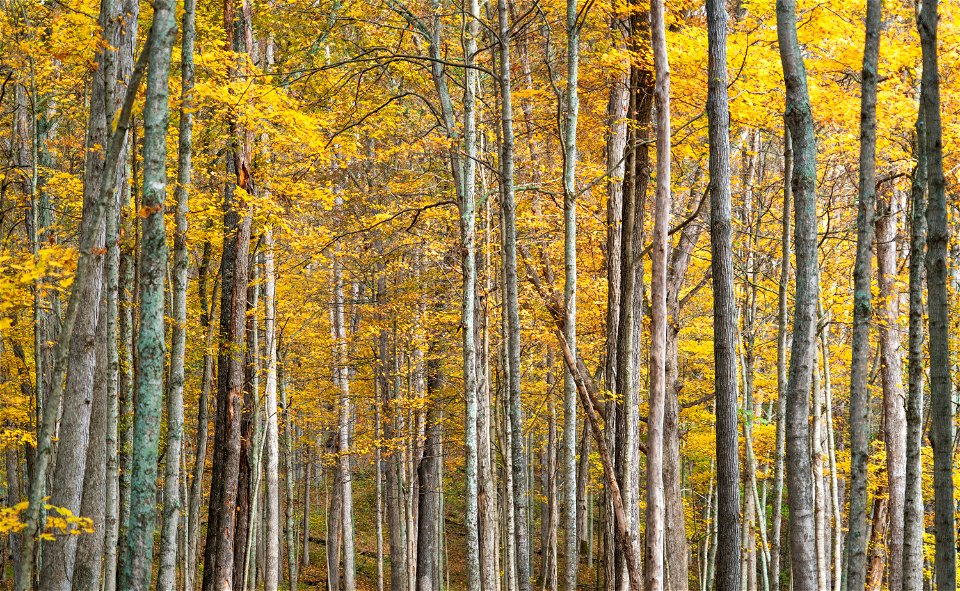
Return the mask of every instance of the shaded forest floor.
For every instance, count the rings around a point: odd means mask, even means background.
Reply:
[[[371,470],[356,470],[353,475],[355,544],[357,589],[361,591],[376,591],[377,585],[376,495],[373,475]],[[445,480],[445,540],[442,589],[461,591],[466,589],[465,538],[463,495],[456,493],[463,479],[456,474],[447,474]],[[311,513],[310,559],[309,566],[300,566],[299,583],[301,588],[319,591],[327,590],[326,545],[326,524],[330,487],[329,480],[325,486],[321,479],[321,488],[318,495],[314,497],[314,509]],[[540,503],[534,502],[534,525],[532,529],[534,589],[543,589],[539,577],[541,556],[539,544],[540,523],[539,519]],[[579,574],[579,588],[586,591],[597,588],[596,568],[603,568],[597,560],[591,568],[583,559]],[[383,542],[384,564],[384,589],[390,590],[389,532],[384,506]]]

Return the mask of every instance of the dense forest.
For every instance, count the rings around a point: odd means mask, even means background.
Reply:
[[[960,3],[930,0],[429,0],[0,0],[0,584],[14,591],[815,591],[957,591],[956,412],[960,399],[960,118]]]

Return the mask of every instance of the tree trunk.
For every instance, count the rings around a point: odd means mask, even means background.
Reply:
[[[402,490],[400,482],[400,459],[395,451],[386,458],[386,472],[385,485],[390,552],[390,569],[391,591],[407,591],[407,580],[406,571],[407,557],[402,510]],[[394,393],[387,374],[388,344],[388,333],[384,331],[380,333],[379,352],[379,366],[384,412],[389,412],[383,422],[383,439],[391,443],[396,438]],[[380,292],[386,291],[384,285]]]
[[[924,315],[923,300],[924,247],[926,239],[926,205],[925,201],[926,169],[925,129],[923,111],[924,107],[921,101],[916,127],[914,154],[917,162],[913,174],[910,198],[909,297],[908,376],[908,390],[906,410],[906,449],[904,499],[902,586],[903,591],[921,591],[923,587],[923,539],[925,514],[922,491],[922,467],[921,458],[923,423],[923,382],[924,378],[923,325]]]
[[[938,0],[930,0],[923,5],[918,18],[918,25],[921,41],[923,70],[921,82],[921,101],[925,124],[925,143],[927,174],[927,254],[925,263],[927,275],[930,370],[930,434],[934,457],[935,581],[937,591],[956,590],[955,506],[953,480],[954,419],[950,368],[949,325],[946,252],[949,240],[942,152],[942,137],[937,42]]]
[[[577,295],[577,208],[576,170],[578,157],[577,134],[579,107],[578,85],[579,65],[579,33],[581,25],[578,21],[578,0],[566,0],[567,72],[562,144],[563,148],[564,222],[564,274],[565,336],[568,344],[576,351]],[[563,572],[561,591],[576,591],[579,562],[577,538],[577,514],[577,401],[576,386],[569,370],[564,372],[563,426],[561,463],[562,485],[561,513],[565,532],[563,556],[565,567]],[[530,591],[521,580],[520,591]],[[519,351],[516,351],[518,359],[516,369],[519,374]]]
[[[780,558],[781,554],[783,490],[785,466],[785,422],[788,380],[787,376],[788,322],[788,287],[790,275],[791,225],[790,214],[792,195],[793,156],[789,128],[784,132],[784,173],[780,269],[778,292],[777,335],[777,396],[775,421],[776,427],[772,517],[771,521],[769,579],[772,591],[780,591]]]
[[[670,78],[666,44],[663,0],[652,0],[650,5],[651,35],[656,76],[655,90],[657,145],[656,191],[652,253],[651,304],[652,310],[650,356],[650,391],[647,438],[646,491],[647,496],[646,515],[646,546],[645,575],[646,591],[662,591],[665,587],[663,546],[665,521],[663,470],[663,429],[666,386],[665,380],[667,319],[666,308],[668,233],[671,207],[670,183],[671,177]]]
[[[79,537],[76,552],[76,561],[71,588],[75,590],[100,591],[100,576],[103,562],[106,507],[106,475],[108,417],[109,350],[116,347],[116,341],[108,337],[106,317],[109,313],[109,297],[103,297],[100,303],[100,319],[96,339],[96,364],[93,387],[92,406],[90,422],[90,441],[87,449],[86,468],[83,485],[83,495],[79,514],[92,520],[94,533]],[[113,217],[118,213],[114,202],[108,205],[107,218]],[[117,224],[112,221],[113,237],[115,243]]]
[[[167,385],[167,432],[163,498],[164,503],[157,591],[173,591],[176,583],[177,538],[180,518],[179,491],[184,412],[183,404],[185,351],[186,347],[187,295],[189,256],[187,245],[189,194],[191,181],[192,133],[193,48],[195,33],[195,0],[188,0],[184,7],[181,55],[182,59],[181,70],[182,78],[176,197],[173,276],[172,344],[169,379]]]
[[[795,160],[792,178],[792,192],[795,202],[795,237],[797,273],[792,347],[786,394],[786,473],[789,490],[790,530],[793,591],[813,591],[817,586],[816,559],[814,551],[813,489],[810,462],[809,427],[809,396],[815,353],[815,333],[819,290],[815,185],[816,181],[816,143],[804,63],[797,36],[795,0],[778,0],[776,9],[779,48],[786,86],[786,118],[793,146]]]
[[[293,436],[292,431],[294,427],[291,415],[290,405],[292,401],[287,397],[287,384],[282,358],[278,368],[278,384],[283,423],[283,440],[285,480],[285,540],[287,548],[287,574],[290,591],[297,591],[298,585],[298,562],[296,558],[295,529],[294,517],[295,507],[293,447]],[[278,340],[277,350],[281,350]]]
[[[187,551],[185,580],[185,591],[194,591],[196,587],[195,582],[197,562],[199,526],[203,492],[203,477],[205,470],[208,443],[209,425],[209,399],[213,378],[213,357],[211,353],[213,341],[213,327],[208,297],[207,279],[209,271],[211,245],[209,241],[205,241],[202,248],[202,254],[197,281],[200,303],[200,321],[205,337],[205,347],[203,362],[201,390],[198,403],[197,429],[194,464],[188,499]]]
[[[897,230],[900,205],[895,203],[892,195],[888,200],[878,199],[879,208],[876,226],[880,320],[878,329],[881,360],[881,378],[883,391],[884,435],[886,453],[887,487],[889,501],[888,582],[890,591],[901,591],[903,574],[904,510],[906,451],[906,413],[901,355],[902,351],[899,327],[899,309],[900,291],[896,284],[897,274]]]
[[[272,228],[268,227],[264,233],[263,245],[264,249],[264,322],[266,357],[267,361],[265,390],[266,408],[266,455],[267,459],[265,474],[265,544],[264,583],[265,591],[277,591],[280,577],[280,507],[279,474],[279,439],[278,414],[284,411],[283,407],[278,408],[277,393],[276,295],[276,276],[274,258],[274,241]]]
[[[829,560],[827,554],[829,547],[827,519],[828,514],[826,492],[823,479],[824,463],[822,442],[823,438],[823,430],[822,385],[819,365],[816,361],[813,366],[812,383],[812,402],[811,439],[812,471],[814,491],[814,517],[816,561],[818,584],[818,589],[830,589],[829,572]]]
[[[862,71],[859,189],[857,223],[857,245],[854,272],[854,289],[851,372],[850,381],[850,449],[851,459],[847,540],[847,563],[846,578],[850,591],[863,590],[866,582],[867,520],[867,468],[869,461],[870,400],[868,382],[870,351],[869,331],[873,313],[871,285],[873,266],[872,262],[875,229],[874,214],[876,198],[876,113],[881,5],[880,0],[870,0],[867,5],[865,46]]]
[[[350,435],[351,409],[347,341],[347,328],[345,318],[345,307],[343,281],[343,268],[339,259],[335,254],[333,264],[334,302],[332,311],[334,339],[334,378],[339,391],[338,458],[339,477],[341,489],[340,496],[342,504],[341,517],[343,552],[343,591],[356,591],[353,519],[353,500],[350,449]],[[343,200],[337,196],[338,202]],[[338,204],[342,208],[342,202]]]
[[[427,394],[430,405],[426,411],[425,426],[426,438],[423,445],[423,455],[419,462],[417,474],[419,482],[417,551],[416,562],[416,591],[435,591],[437,583],[434,579],[439,554],[440,508],[440,468],[441,464],[440,443],[440,425],[438,419],[438,412],[433,403],[443,384],[443,377],[438,360],[431,357],[427,362]]]
[[[256,194],[250,174],[251,140],[249,131],[243,130],[232,117],[229,127],[234,136],[233,148],[227,158],[227,177],[223,205],[224,245],[221,263],[221,284],[220,349],[218,353],[217,402],[214,435],[214,451],[204,565],[203,591],[222,591],[234,585],[235,540],[237,533],[237,520],[242,450],[241,428],[245,371],[247,290],[248,284],[252,205],[236,201],[236,187],[243,189],[243,194]],[[246,20],[249,7],[245,7],[243,17],[237,16],[234,0],[225,3],[224,24],[227,35],[226,50],[241,52],[248,50],[246,36],[235,34],[238,19]],[[228,69],[231,79],[241,78],[241,67],[232,64]],[[246,208],[243,217],[239,214],[241,206]]]
[[[172,47],[176,35],[175,4],[172,0],[158,0],[154,5],[154,15],[147,46],[149,64],[144,111],[144,140],[143,144],[144,184],[142,217],[141,299],[139,332],[137,342],[139,360],[133,441],[130,512],[120,588],[125,590],[144,591],[150,589],[156,516],[157,470],[158,451],[162,410],[165,346],[164,290],[167,252],[164,218],[164,203],[166,195],[166,141],[169,121],[168,98],[169,75]]]
[[[716,400],[717,528],[718,532],[716,570],[717,590],[722,591],[737,591],[740,583],[739,549],[740,545],[739,489],[738,396],[736,357],[736,308],[733,281],[732,225],[730,181],[729,114],[726,65],[726,10],[722,0],[708,0],[709,69],[708,102],[710,157],[711,232],[712,274],[714,297],[714,347]]]
[[[324,467],[324,485],[328,492],[328,502],[326,508],[326,523],[325,540],[327,591],[341,591],[341,570],[340,555],[343,537],[343,530],[342,526],[344,509],[342,493],[344,489],[342,481],[342,474],[338,465],[333,467],[333,484],[331,488],[326,485],[328,476],[331,471]],[[339,449],[339,431],[329,434],[325,452],[326,457],[335,457]]]
[[[310,547],[311,515],[311,489],[314,477],[313,471],[314,467],[314,462],[311,456],[311,449],[309,445],[302,450],[302,455],[301,466],[306,465],[303,468],[303,491],[301,499],[302,504],[301,527],[301,541],[300,566],[307,567],[311,565]]]

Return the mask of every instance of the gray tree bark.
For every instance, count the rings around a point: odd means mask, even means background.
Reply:
[[[895,202],[893,194],[888,199],[878,198],[877,226],[876,231],[880,321],[878,326],[881,361],[881,379],[883,392],[884,436],[886,453],[887,491],[889,500],[888,571],[888,583],[890,591],[901,591],[903,575],[904,511],[907,424],[905,399],[903,387],[902,352],[899,324],[900,292],[896,284],[897,274],[897,235],[900,204]]]
[[[716,400],[717,527],[718,531],[716,569],[717,591],[736,591],[740,584],[740,523],[737,365],[736,360],[736,329],[737,316],[733,280],[732,224],[730,183],[729,104],[727,93],[726,48],[727,17],[724,2],[720,0],[707,0],[709,54],[708,67],[708,93],[707,110],[709,119],[711,216],[710,220],[713,293],[715,382]]]
[[[106,317],[109,313],[109,297],[102,297],[100,304],[100,319],[96,339],[96,365],[94,377],[90,429],[90,440],[87,450],[86,468],[83,485],[83,494],[79,515],[92,519],[94,532],[80,537],[77,543],[75,567],[71,583],[71,589],[99,591],[104,551],[107,502],[106,498],[108,409],[109,403],[108,384],[110,368],[110,347],[116,349],[116,340],[108,337]],[[115,202],[108,205],[108,218],[118,214]],[[116,222],[112,222],[113,238],[116,243]]]
[[[778,0],[776,6],[778,42],[786,86],[786,117],[795,158],[791,182],[794,200],[797,273],[792,344],[786,394],[786,474],[789,491],[791,565],[794,591],[812,591],[817,588],[816,558],[814,552],[813,490],[810,462],[809,426],[809,397],[815,353],[815,335],[819,290],[815,185],[816,181],[816,143],[804,63],[797,36],[796,0]]]
[[[650,395],[647,428],[646,505],[646,524],[645,577],[646,591],[662,591],[665,587],[664,552],[665,519],[663,471],[663,429],[666,388],[666,339],[667,323],[666,306],[668,235],[671,207],[671,188],[670,75],[666,44],[663,0],[652,0],[650,7],[651,37],[656,78],[655,87],[657,148],[656,190],[652,255],[651,294]]]
[[[906,433],[904,497],[902,587],[903,591],[921,591],[923,587],[923,553],[924,509],[922,489],[922,467],[921,458],[923,423],[923,386],[924,376],[923,327],[924,319],[923,296],[924,252],[926,237],[926,157],[923,106],[921,101],[917,120],[914,153],[916,163],[913,175],[910,199],[909,295],[908,374],[908,387],[906,411]]]
[[[567,61],[567,82],[565,98],[562,146],[563,150],[564,222],[564,270],[565,340],[576,351],[577,293],[577,210],[576,169],[578,160],[577,131],[579,108],[578,82],[579,70],[579,37],[578,0],[566,0]],[[562,591],[576,591],[579,562],[577,536],[577,401],[576,386],[571,373],[568,369],[564,374],[562,450],[561,458],[562,490],[561,511],[564,534],[564,568],[561,587]],[[520,591],[528,591],[521,580]],[[515,367],[519,374],[519,361]]]
[[[791,237],[790,211],[792,204],[793,154],[789,128],[784,132],[784,173],[780,270],[778,289],[777,335],[777,373],[776,432],[772,499],[773,503],[771,520],[769,578],[772,591],[779,591],[781,583],[781,570],[780,565],[782,538],[782,516],[785,464],[785,423],[788,379],[787,370],[787,354],[789,337],[787,329],[788,319],[788,289],[790,277]]]
[[[930,434],[934,458],[935,584],[937,591],[955,590],[957,585],[955,509],[953,480],[954,418],[950,369],[949,328],[949,314],[946,253],[949,242],[943,164],[941,114],[937,44],[938,0],[927,0],[920,9],[918,23],[922,53],[921,103],[924,117],[927,176],[927,240],[926,271],[930,366]]]
[[[276,295],[276,277],[274,257],[274,241],[272,228],[267,227],[264,234],[264,323],[266,358],[266,377],[265,388],[266,420],[265,519],[265,543],[264,586],[266,591],[277,591],[280,577],[280,502],[279,479],[279,439],[278,416],[284,409],[278,408],[277,389]]]
[[[857,243],[854,277],[853,330],[851,340],[852,351],[850,385],[850,448],[851,458],[847,539],[845,543],[847,554],[846,578],[849,591],[863,591],[866,582],[867,518],[867,468],[869,461],[869,394],[870,326],[873,314],[871,284],[873,269],[873,251],[875,231],[876,173],[876,113],[879,48],[881,21],[881,1],[871,0],[867,4],[865,45],[862,71],[859,187],[857,223]]]

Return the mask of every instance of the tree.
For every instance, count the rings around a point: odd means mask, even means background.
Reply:
[[[709,120],[711,217],[710,221],[715,338],[714,343],[716,406],[718,529],[716,578],[718,591],[734,591],[740,587],[740,525],[738,417],[738,390],[736,352],[736,327],[737,317],[734,291],[729,153],[729,110],[727,92],[726,56],[727,18],[724,3],[720,0],[709,0],[707,9],[709,44],[709,83],[707,107]]]
[[[953,482],[953,464],[954,418],[950,369],[949,328],[946,255],[949,238],[946,209],[945,186],[943,167],[941,110],[937,46],[938,2],[934,0],[923,3],[918,18],[922,55],[921,100],[925,135],[924,142],[928,196],[926,212],[927,232],[926,278],[928,295],[928,319],[930,364],[931,426],[930,435],[934,453],[934,503],[936,548],[935,559],[935,581],[938,591],[956,588],[955,500]]]
[[[157,583],[159,591],[173,590],[176,582],[177,538],[180,527],[180,473],[184,415],[183,397],[187,323],[187,292],[189,257],[187,241],[189,202],[189,186],[191,182],[193,114],[190,110],[194,79],[195,0],[188,0],[184,5],[181,53],[182,57],[181,72],[182,82],[178,150],[174,244],[174,254],[171,369],[167,384],[167,420],[168,424],[163,496],[164,502],[160,566]]]
[[[793,334],[787,387],[785,436],[786,446],[786,472],[789,494],[791,559],[794,590],[811,591],[817,588],[816,558],[814,554],[813,488],[810,464],[809,425],[809,394],[816,353],[815,337],[819,283],[815,186],[816,178],[816,144],[804,63],[797,36],[796,5],[793,0],[778,0],[776,5],[778,42],[786,89],[786,120],[790,133],[794,157],[792,182],[792,193],[794,200],[796,276]]]
[[[916,125],[916,135],[913,148],[916,162],[912,177],[910,201],[909,286],[908,383],[906,417],[905,466],[903,532],[903,591],[920,591],[923,587],[923,559],[924,507],[923,501],[921,456],[923,424],[923,382],[924,378],[923,359],[923,325],[924,317],[923,294],[924,248],[926,240],[926,203],[925,199],[927,150],[924,145],[926,138],[923,113],[924,105],[921,100]]]
[[[576,172],[578,154],[577,147],[577,131],[579,108],[578,86],[579,82],[579,40],[580,26],[577,0],[567,0],[566,8],[567,56],[567,73],[562,144],[563,148],[564,226],[564,273],[565,339],[576,350],[577,292],[577,205]],[[562,457],[563,492],[562,511],[565,532],[563,553],[565,567],[562,579],[562,590],[567,591],[576,591],[579,566],[577,528],[583,525],[577,523],[577,405],[576,387],[571,372],[567,369],[564,374]],[[519,375],[519,358],[515,369]],[[519,432],[518,426],[514,425],[514,432]],[[526,591],[522,585],[519,591]]]
[[[650,9],[651,37],[656,78],[655,89],[657,148],[656,189],[652,257],[651,296],[650,395],[647,428],[647,457],[646,480],[647,487],[645,571],[646,591],[661,591],[665,588],[663,547],[665,518],[663,476],[663,423],[666,387],[666,295],[668,232],[671,206],[670,72],[667,57],[663,0],[652,0]]]
[[[851,369],[850,419],[851,431],[850,440],[851,460],[849,518],[846,545],[848,558],[846,576],[849,588],[855,591],[866,588],[867,514],[867,467],[869,459],[869,396],[868,381],[870,350],[869,334],[873,313],[871,286],[875,229],[876,175],[876,115],[881,3],[874,0],[867,4],[865,45],[862,72],[859,185],[857,225],[857,248],[854,272],[854,304]]]
[[[130,513],[120,583],[120,588],[141,591],[150,590],[156,514],[157,467],[165,358],[165,342],[164,291],[167,250],[164,223],[164,203],[166,195],[166,138],[169,124],[168,91],[171,54],[176,31],[174,1],[162,0],[155,3],[153,21],[147,43],[148,68],[144,112],[144,140],[143,144],[144,182],[142,225],[143,255],[141,261],[141,309],[137,348],[140,360],[137,387],[138,393],[134,423]],[[179,446],[178,436],[174,436],[175,445]]]

